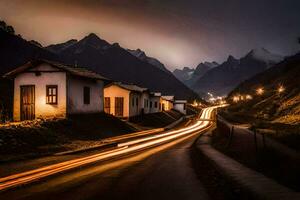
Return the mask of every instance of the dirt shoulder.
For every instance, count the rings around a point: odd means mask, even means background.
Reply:
[[[299,171],[300,163],[300,159],[290,157],[285,155],[281,152],[276,149],[272,148],[272,146],[267,143],[264,146],[261,140],[257,140],[255,146],[255,139],[253,135],[245,131],[239,131],[238,129],[234,129],[232,136],[230,138],[230,129],[225,125],[219,122],[217,128],[212,135],[212,146],[226,155],[234,159],[248,167],[265,175],[275,180],[281,184],[286,186],[296,191],[300,191],[300,175]]]

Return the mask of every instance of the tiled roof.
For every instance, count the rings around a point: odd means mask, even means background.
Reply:
[[[27,71],[26,70],[39,65],[43,63],[46,63],[61,70],[66,71],[75,76],[78,76],[92,79],[105,80],[110,80],[96,73],[85,68],[72,66],[52,61],[46,60],[35,60],[37,61],[30,62],[13,70],[13,71],[9,72],[3,76],[6,77],[11,77],[23,72],[23,71]]]
[[[146,88],[140,87],[136,85],[132,84],[127,84],[119,82],[114,82],[110,84],[105,87],[108,87],[112,85],[116,85],[122,88],[130,91],[143,92],[148,91],[148,89]]]

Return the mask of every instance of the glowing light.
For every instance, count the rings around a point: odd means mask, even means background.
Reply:
[[[277,91],[279,92],[277,93],[281,93],[285,91],[285,88],[281,85],[279,86]]]
[[[264,89],[265,88],[261,87],[256,90],[256,94],[261,95],[264,93]]]
[[[253,99],[252,98],[252,96],[250,95],[246,95],[246,99],[249,100]]]
[[[234,96],[233,99],[234,102],[238,102],[240,99],[240,97],[238,96]]]

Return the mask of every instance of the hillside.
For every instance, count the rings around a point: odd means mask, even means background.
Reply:
[[[199,93],[202,92],[206,93],[209,92],[215,94],[213,95],[222,96],[226,95],[240,83],[245,80],[259,73],[264,71],[275,64],[279,62],[283,59],[282,57],[271,53],[267,49],[262,48],[253,50],[243,57],[239,59],[234,58],[233,56],[229,56],[225,62],[218,66],[210,70],[206,73],[190,87]]]
[[[292,125],[300,125],[300,75],[300,53],[287,58],[283,61],[262,73],[258,74],[250,79],[242,83],[229,94],[229,99],[232,99],[234,96],[250,94],[254,99],[247,101],[242,101],[236,104],[234,103],[229,109],[234,112],[253,118],[269,121],[273,123],[278,123]],[[264,88],[264,93],[260,96],[256,94],[257,88]],[[281,85],[282,91],[278,90]]]

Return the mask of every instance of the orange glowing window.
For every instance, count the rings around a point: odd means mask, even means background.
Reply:
[[[57,85],[47,85],[46,88],[46,103],[49,104],[57,104],[58,102],[58,89]]]

